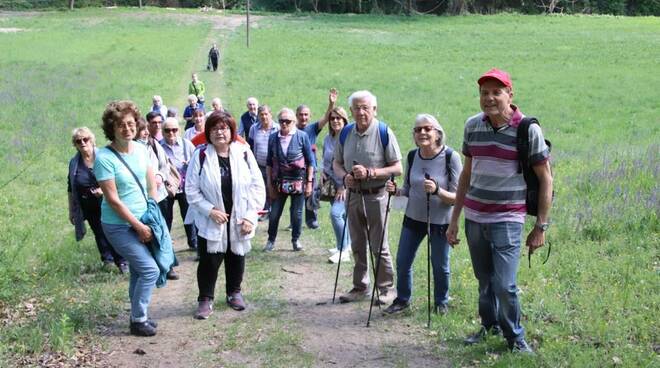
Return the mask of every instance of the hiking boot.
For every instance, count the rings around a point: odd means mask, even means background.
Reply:
[[[206,299],[198,302],[198,307],[194,317],[196,319],[203,320],[208,319],[213,312],[213,301],[208,299]]]
[[[146,321],[144,322],[130,322],[130,334],[136,336],[143,336],[147,337],[156,335],[156,328],[150,324]]]
[[[148,318],[147,323],[153,327],[156,328],[158,327],[158,323],[154,320],[150,318]]]
[[[433,310],[435,314],[442,315],[446,315],[448,312],[448,306],[444,304],[439,304],[441,305],[435,305]]]
[[[294,251],[302,251],[304,249],[302,245],[297,239],[296,241],[292,241],[293,252]]]
[[[172,268],[166,275],[167,280],[179,280],[179,275],[175,272],[176,271]]]
[[[126,263],[122,263],[117,266],[121,274],[128,274],[129,272],[129,268],[127,264]]]
[[[386,308],[383,312],[385,314],[391,315],[400,313],[408,309],[410,305],[411,304],[407,301],[406,301],[396,298],[390,306]]]
[[[374,300],[374,305],[378,306],[381,305],[386,305],[393,302],[395,298],[396,294],[396,292],[391,288],[382,288],[384,289],[379,289],[378,298]]]
[[[315,221],[307,223],[307,227],[310,229],[314,230],[319,228],[319,224],[318,221]]]
[[[348,251],[338,252],[338,251],[334,253],[328,258],[328,263],[333,263],[335,264],[339,262],[340,256],[342,262],[350,262],[351,260],[350,254]]]
[[[521,354],[534,355],[534,352],[524,339],[520,339],[520,340],[509,342],[509,347],[512,353],[517,354]]]
[[[263,250],[266,252],[272,252],[274,249],[274,242],[272,241],[267,241],[267,243]]]
[[[232,310],[240,311],[244,310],[246,307],[246,305],[242,296],[240,292],[233,292],[231,295],[227,296],[227,303]]]
[[[475,333],[469,336],[464,339],[464,345],[473,345],[485,341],[489,331],[491,335],[496,335],[500,334],[501,330],[498,326],[493,326],[489,329],[481,325],[481,328]]]
[[[349,291],[349,292],[345,294],[340,296],[339,299],[340,303],[346,303],[360,301],[369,298],[371,294],[370,293],[368,289],[361,290],[361,289],[354,288]]]

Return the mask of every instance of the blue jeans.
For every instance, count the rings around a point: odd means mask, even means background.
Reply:
[[[298,240],[302,231],[302,214],[305,203],[305,199],[304,194],[287,194],[279,193],[276,199],[272,200],[269,218],[268,235],[268,241],[275,242],[277,235],[280,217],[281,217],[287,198],[291,197],[290,215],[292,228],[292,241],[294,242]]]
[[[336,241],[336,250],[342,251],[345,249],[350,248],[350,240],[349,231],[347,227],[345,229],[346,213],[346,201],[341,201],[331,200],[331,206],[330,215],[331,221],[335,235]],[[343,240],[341,239],[343,234]]]
[[[419,222],[411,219],[405,219],[402,227],[397,254],[397,299],[404,301],[410,301],[413,283],[413,263],[420,244],[426,236],[426,223]],[[450,246],[447,241],[445,233],[448,225],[441,225],[431,224],[431,262],[433,270],[434,290],[434,295],[435,305],[444,306],[448,305],[450,277]]]
[[[129,296],[131,304],[131,322],[143,322],[147,321],[148,316],[147,312],[153,290],[160,272],[158,267],[153,257],[150,253],[146,245],[140,242],[136,233],[130,225],[117,225],[102,223],[103,229],[106,236],[113,248],[127,260],[129,264],[130,277],[129,286]]]
[[[488,329],[496,325],[501,327],[505,338],[509,341],[521,340],[524,336],[524,329],[520,323],[520,306],[517,294],[516,278],[519,261],[523,224],[515,222],[481,223],[465,220],[465,231],[475,276],[479,284],[479,313],[482,325]]]

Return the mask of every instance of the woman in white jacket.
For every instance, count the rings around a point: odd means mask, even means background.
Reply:
[[[245,255],[251,248],[250,239],[254,237],[258,216],[257,211],[263,208],[265,200],[265,188],[258,165],[248,145],[238,136],[235,119],[227,112],[215,112],[210,115],[205,124],[205,133],[208,144],[196,150],[188,167],[186,175],[185,190],[190,208],[185,223],[194,223],[198,229],[198,243],[200,258],[197,273],[199,291],[198,308],[195,315],[196,319],[206,319],[212,314],[215,285],[219,267],[225,260],[226,290],[226,301],[231,308],[239,311],[245,309],[245,303],[241,294],[241,284],[245,267]]]

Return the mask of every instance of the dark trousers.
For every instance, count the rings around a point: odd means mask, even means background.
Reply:
[[[213,71],[217,71],[218,65],[218,58],[216,57],[211,57],[210,60],[211,60],[212,68]]]
[[[185,219],[189,206],[184,192],[175,194],[177,195],[172,198],[169,197],[159,203],[162,213],[165,218],[168,228],[171,232],[173,217],[173,210],[174,202],[178,201],[180,213],[182,220]],[[197,249],[197,241],[196,228],[192,223],[188,225],[184,225],[184,229],[187,237],[188,248]]]
[[[315,224],[318,224],[318,220],[317,215],[318,209],[314,206],[319,204],[312,204],[311,202],[309,207],[307,204],[308,201],[313,201],[313,195],[305,199],[305,219],[306,225],[310,228],[314,227]],[[317,189],[318,183],[315,177],[313,183],[313,194]],[[312,209],[308,208],[311,207]]]
[[[227,247],[226,253],[207,253],[207,240],[202,237],[198,237],[198,242],[200,258],[197,271],[197,277],[199,292],[198,302],[208,297],[212,301],[214,298],[214,292],[219,268],[225,259],[226,293],[228,296],[235,292],[240,292],[245,268],[245,256],[240,256],[235,254]]]
[[[304,194],[284,194],[280,193],[273,201],[271,205],[271,209],[269,218],[268,235],[268,240],[274,242],[275,242],[277,235],[280,217],[281,217],[287,198],[291,197],[290,215],[292,228],[292,241],[294,242],[298,240],[302,231],[302,214],[305,203]]]
[[[114,262],[116,265],[125,264],[126,260],[118,253],[114,249],[107,239],[103,231],[101,223],[101,198],[92,197],[90,198],[79,198],[80,205],[83,213],[83,216],[87,221],[94,235],[96,243],[102,262]]]

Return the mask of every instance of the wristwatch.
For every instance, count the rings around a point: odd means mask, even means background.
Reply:
[[[547,223],[537,223],[536,222],[535,227],[543,232],[547,231],[550,225],[550,224],[546,222]]]

